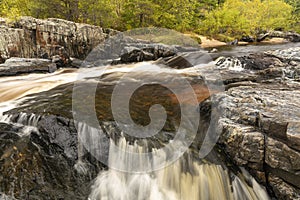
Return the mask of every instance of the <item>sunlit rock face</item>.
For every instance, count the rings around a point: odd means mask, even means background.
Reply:
[[[0,53],[3,58],[17,57],[44,58],[48,58],[54,55],[58,55],[61,47],[65,48],[71,57],[82,58],[82,59],[86,57],[90,51],[106,38],[108,34],[104,33],[110,31],[104,31],[101,27],[84,24],[80,24],[60,19],[54,19],[54,18],[43,20],[30,17],[23,17],[16,22],[8,25],[3,22],[0,28]]]

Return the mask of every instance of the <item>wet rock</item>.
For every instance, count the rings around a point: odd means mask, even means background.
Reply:
[[[241,39],[241,41],[246,42],[252,43],[255,42],[255,38],[254,38],[250,36],[243,36]]]
[[[282,49],[281,49],[273,51],[269,51],[265,53],[265,54],[269,55],[274,56],[282,60],[289,61],[294,61],[299,62],[300,60],[300,47],[294,47],[296,48]]]
[[[266,39],[267,38],[283,38],[288,40],[292,42],[300,42],[300,34],[293,32],[274,31],[270,31],[272,32],[269,32],[262,34],[259,36],[258,35],[257,41],[260,42]]]
[[[78,162],[77,150],[78,146],[77,136],[77,132],[70,121],[61,117],[49,116],[42,117],[38,123],[38,129],[33,129],[29,134],[25,135],[22,133],[26,126],[21,126],[16,130],[16,125],[0,124],[0,145],[1,149],[0,154],[0,183],[1,191],[7,194],[11,194],[18,199],[86,199],[89,194],[89,184],[97,175],[102,166],[99,162],[88,153],[81,153],[81,163]],[[86,173],[82,173],[77,169],[80,164]]]
[[[218,130],[221,135],[219,140],[219,144],[224,150],[235,164],[245,166],[260,182],[265,183],[274,195],[280,199],[298,199],[300,194],[299,192],[300,178],[299,173],[300,147],[300,131],[299,127],[300,117],[300,105],[298,100],[300,96],[299,72],[300,68],[299,61],[299,48],[294,48],[271,51],[259,54],[253,54],[241,57],[223,57],[215,62],[220,71],[225,86],[226,92],[214,95],[220,112],[221,118],[218,122]]]
[[[263,70],[269,68],[273,66],[280,67],[284,65],[278,58],[269,56],[271,57],[266,56],[263,54],[253,54],[246,56],[237,58],[241,61],[245,69],[256,70]]]
[[[49,60],[45,59],[37,59],[31,58],[33,59],[25,58],[11,58],[7,60],[6,59],[6,63],[0,64],[0,76],[9,76],[21,74],[32,73],[45,73],[49,72],[51,73],[57,70],[57,65]]]
[[[288,184],[280,178],[272,174],[270,174],[268,178],[268,181],[276,196],[281,200],[289,200],[300,199],[300,192],[299,188],[297,188]]]
[[[225,110],[224,119],[219,121],[221,136],[220,143],[224,148],[234,162],[239,165],[243,165],[255,171],[260,171],[266,174],[271,172],[283,180],[285,186],[289,188],[294,185],[298,186],[300,178],[298,172],[300,168],[299,162],[300,158],[298,122],[300,119],[298,101],[294,100],[300,98],[299,87],[294,89],[278,85],[274,87],[274,85],[265,85],[261,84],[260,86],[241,86],[229,89],[226,95],[219,95],[219,105]],[[258,177],[260,181],[264,182],[264,178]],[[273,187],[279,187],[276,183]],[[269,168],[264,167],[269,166]]]
[[[82,60],[75,58],[70,58],[71,62],[70,64],[72,68],[79,68],[83,66],[83,60]]]
[[[268,137],[265,144],[266,148],[266,158],[265,162],[271,167],[275,169],[281,169],[287,172],[293,173],[295,177],[293,178],[300,180],[300,176],[295,174],[300,170],[300,152],[297,151],[292,149],[282,142],[273,139]],[[300,184],[299,180],[298,182],[298,186]]]
[[[221,136],[220,141],[224,146],[226,151],[234,161],[236,165],[241,166],[251,166],[251,168],[259,171],[263,171],[264,149],[264,135],[261,133],[256,131],[252,126],[248,126],[235,123],[231,121],[225,120],[219,123],[219,125],[222,132]]]
[[[227,45],[238,45],[238,39],[236,39],[232,41],[227,43]]]

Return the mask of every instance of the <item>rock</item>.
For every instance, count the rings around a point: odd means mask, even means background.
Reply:
[[[4,63],[5,61],[5,60],[2,56],[0,51],[0,64]]]
[[[71,62],[72,62],[68,54],[64,48],[63,47],[59,49],[59,55],[56,55],[52,57],[52,62],[56,64],[58,68],[69,67],[71,66]]]
[[[195,91],[198,101],[202,102],[199,110],[205,117],[206,122],[201,122],[207,130],[211,122],[220,135],[218,146],[235,165],[241,165],[250,171],[258,181],[265,184],[276,198],[284,198],[288,195],[292,198],[297,198],[299,194],[299,148],[300,94],[300,83],[296,76],[291,76],[283,71],[293,70],[298,73],[299,67],[298,62],[293,56],[288,59],[275,56],[276,52],[269,52],[265,54],[250,55],[242,58],[221,58],[219,68],[212,70],[205,65],[192,73],[185,69],[183,74]],[[22,102],[22,106],[5,113],[15,115],[21,112],[28,113],[36,113],[42,116],[38,123],[38,131],[31,132],[25,140],[20,141],[19,135],[5,134],[2,138],[11,137],[4,142],[10,145],[0,148],[0,153],[10,156],[16,156],[20,153],[25,155],[26,151],[14,150],[13,144],[18,143],[30,152],[20,166],[29,171],[29,175],[21,179],[26,181],[25,188],[33,188],[32,192],[26,192],[33,198],[39,195],[47,195],[54,199],[66,195],[70,198],[83,197],[86,192],[86,181],[96,173],[93,156],[89,154],[84,154],[84,161],[90,168],[91,175],[78,183],[78,170],[83,176],[84,169],[78,159],[75,128],[72,121],[72,104],[77,103],[82,106],[82,99],[72,99],[72,92],[75,86],[71,83],[59,86],[51,90],[32,95]],[[183,68],[192,66],[196,63],[184,61],[186,56],[203,60],[207,58],[200,52],[189,52],[183,55],[176,52],[176,47],[141,43],[137,43],[131,38],[123,37],[108,43],[97,50],[104,54],[98,54],[95,50],[86,61],[96,65],[104,60],[117,58],[121,55],[128,55],[121,61],[132,62],[142,61],[146,57],[159,56],[165,57],[156,61]],[[159,70],[141,73],[133,71],[132,77],[126,77],[124,72],[109,73],[101,75],[101,83],[97,87],[96,96],[85,95],[87,101],[91,98],[96,101],[92,107],[101,123],[101,127],[112,137],[117,137],[121,133],[115,126],[111,110],[111,94],[117,80],[124,76],[123,81],[127,84],[138,82],[142,83],[150,77],[156,77],[167,83],[173,83],[179,70],[171,70],[166,68],[160,71],[161,66],[157,66]],[[174,136],[170,134],[175,128],[174,123],[180,115],[178,101],[172,92],[163,87],[146,84],[132,96],[130,113],[136,124],[145,125],[149,123],[149,117],[148,112],[151,105],[160,104],[167,110],[168,117],[162,133],[150,145],[159,145],[157,141],[167,141]],[[204,82],[217,83],[224,82],[226,91],[217,91],[208,92]],[[197,111],[197,105],[191,105],[189,101],[190,95],[186,95],[182,86],[175,81],[176,88],[183,92],[178,95],[185,97],[184,106],[190,106]],[[8,176],[10,172],[7,167],[0,170],[4,172],[3,180],[8,180],[5,185],[17,180],[10,180]],[[89,88],[95,79],[87,79],[83,87]],[[210,115],[216,108],[218,119],[210,119]],[[10,127],[3,127],[3,133],[11,132]],[[20,180],[21,174],[17,169],[15,176]],[[196,140],[201,142],[203,129]],[[37,169],[38,175],[33,174],[33,166]],[[53,177],[42,182],[44,176]],[[76,195],[66,194],[66,191],[72,191]],[[293,53],[296,49],[288,51],[293,55],[298,55]],[[199,146],[194,144],[195,150],[198,151]],[[34,164],[27,167],[29,160]],[[37,177],[33,184],[32,177]],[[68,185],[73,181],[75,186]],[[82,112],[87,112],[83,106]],[[82,90],[83,95],[88,91]],[[68,175],[60,173],[66,171]],[[16,187],[19,192],[21,187]],[[212,107],[212,101],[216,107]],[[37,185],[43,185],[36,189]],[[125,48],[126,52],[121,53]],[[120,45],[115,48],[115,44]],[[10,186],[5,191],[9,191]]]
[[[300,148],[300,133],[299,129],[300,115],[300,105],[298,100],[300,96],[299,72],[300,68],[299,61],[299,47],[287,49],[271,51],[259,54],[252,54],[241,57],[227,57],[219,58],[216,63],[225,85],[226,92],[213,95],[221,117],[217,122],[220,135],[219,144],[224,151],[233,163],[240,166],[245,166],[260,182],[265,184],[278,199],[298,199],[300,194],[299,192],[300,178],[299,172]]]
[[[210,50],[209,53],[214,53],[218,52],[218,49],[214,48]]]
[[[121,62],[126,63],[136,62],[140,62],[144,61],[144,52],[141,50],[137,48],[133,47],[127,47],[124,49],[125,51],[126,52],[122,53],[121,58]]]
[[[300,133],[299,129],[300,115],[300,104],[298,100],[300,97],[300,86],[298,76],[299,69],[298,60],[298,48],[283,50],[278,50],[261,54],[254,54],[247,56],[232,59],[227,59],[228,65],[235,63],[234,59],[243,63],[243,70],[232,73],[228,67],[223,67],[220,74],[227,74],[223,77],[225,85],[230,80],[226,93],[219,93],[214,96],[221,114],[221,118],[218,122],[220,136],[219,144],[225,151],[235,164],[247,167],[260,182],[264,182],[274,193],[277,198],[282,199],[297,199],[300,195],[299,191],[300,179],[299,171],[300,169]],[[242,76],[247,76],[244,72],[248,72],[248,76],[255,74],[250,82],[235,78],[238,74]],[[225,59],[220,61],[220,66],[224,66]]]
[[[243,66],[245,69],[256,70],[263,70],[271,67],[272,66],[281,67],[284,65],[281,61],[281,60],[275,57],[271,56],[270,57],[263,54],[249,54],[251,55],[240,57],[237,59],[240,60],[243,65]]]
[[[71,67],[72,65],[72,61],[69,56],[67,52],[63,49],[65,48],[60,48],[59,51],[59,55],[52,56],[52,62],[56,64],[58,68],[60,68]]]
[[[2,57],[7,58],[13,57],[46,58],[50,58],[55,55],[59,55],[62,47],[69,56],[84,59],[89,53],[93,49],[109,35],[113,34],[115,33],[105,33],[101,27],[84,24],[79,24],[64,20],[51,18],[43,20],[30,17],[22,17],[10,26],[6,25],[0,26],[0,50]]]
[[[156,43],[151,43],[148,41],[143,41],[132,38],[123,33],[119,33],[110,37],[91,51],[87,58],[85,59],[85,63],[88,63],[88,66],[98,66],[112,64],[114,65],[119,64],[126,64],[136,62],[156,60],[160,58],[164,58],[168,57],[173,56],[181,50],[178,49],[190,51],[192,50],[188,48],[180,48],[176,46],[167,45]]]
[[[268,181],[276,196],[281,200],[289,200],[300,199],[300,193],[299,189],[286,183],[280,178],[272,174],[270,174],[268,178]]]
[[[256,38],[257,42],[260,42],[266,39],[267,38],[283,38],[288,40],[292,42],[300,42],[300,34],[293,32],[274,31],[269,32],[265,33],[259,35],[257,39]]]
[[[124,63],[138,62],[156,60],[160,58],[164,58],[174,56],[178,51],[174,47],[166,45],[158,44],[140,44],[136,43],[138,44],[126,44],[131,46],[125,47],[121,54],[121,62]]]
[[[16,200],[14,197],[10,196],[7,195],[0,192],[0,199],[3,200]]]
[[[245,166],[255,171],[260,171],[266,174],[271,172],[283,180],[285,185],[292,187],[294,185],[300,185],[300,177],[298,173],[300,168],[300,158],[298,121],[300,121],[300,112],[298,102],[294,100],[300,98],[299,88],[294,90],[292,88],[283,90],[284,86],[265,85],[243,86],[234,87],[228,90],[226,95],[217,94],[218,103],[224,111],[224,118],[218,122],[221,133],[220,144],[225,150],[234,163]],[[258,177],[261,182],[264,182],[264,178]],[[273,187],[279,187],[276,183]],[[253,173],[254,177],[257,174]]]
[[[265,162],[271,167],[275,169],[281,169],[287,172],[294,174],[295,182],[298,178],[298,184],[295,185],[300,185],[300,175],[297,176],[296,174],[300,169],[300,152],[292,149],[285,144],[281,142],[268,137],[265,144],[266,148],[266,158]]]
[[[236,39],[232,41],[227,43],[227,45],[238,45],[238,39]]]
[[[218,123],[222,132],[221,136],[220,141],[225,147],[225,151],[229,154],[231,159],[233,159],[234,163],[239,166],[247,166],[259,171],[263,171],[264,149],[264,135],[261,133],[256,131],[252,126],[248,126],[235,123],[227,120],[223,120]]]
[[[82,67],[83,63],[83,60],[82,60],[75,58],[70,58],[71,62],[71,67],[76,68],[78,68]]]
[[[159,60],[156,62],[155,63],[162,65],[168,66],[175,69],[183,69],[196,66],[198,65],[210,63],[212,61],[210,56],[204,51],[198,50],[194,52],[179,52],[174,56],[163,58]]]
[[[294,61],[294,64],[292,65],[296,65],[295,60],[299,65],[300,59],[300,47],[294,47],[296,48],[282,49],[281,49],[273,51],[269,51],[265,53],[267,55],[274,56],[284,61]]]
[[[287,130],[286,134],[287,140],[291,143],[290,146],[300,151],[300,122],[289,122],[287,126]]]
[[[241,41],[251,43],[255,42],[255,39],[253,37],[249,36],[243,36],[241,39]]]
[[[143,41],[132,38],[123,33],[120,33],[114,30],[108,29],[103,30],[101,27],[84,24],[80,24],[60,19],[51,18],[43,20],[30,17],[22,17],[10,26],[6,25],[0,26],[0,51],[3,58],[18,57],[52,59],[55,64],[56,62],[57,68],[73,66],[70,57],[86,61],[88,64],[84,65],[88,67],[112,64],[121,64],[126,63],[147,61],[174,56],[178,51],[185,52],[195,51],[198,48],[192,47],[188,47],[172,46],[161,44],[150,43],[149,41]],[[75,64],[77,68],[79,66]]]
[[[34,129],[25,136],[22,132],[25,130],[24,127],[19,125],[19,130],[15,126],[4,124],[0,124],[0,172],[0,182],[1,192],[8,194],[13,193],[17,199],[86,199],[89,194],[90,187],[89,183],[95,178],[103,165],[96,160],[88,153],[82,154],[82,165],[87,173],[79,173],[75,166],[78,166],[77,146],[78,142],[77,137],[77,132],[74,126],[68,120],[61,117],[49,116],[41,118],[38,122],[38,129]],[[18,116],[13,116],[13,118],[18,119]]]
[[[38,59],[30,58],[32,59],[26,58],[9,58],[4,64],[0,64],[0,76],[9,76],[21,74],[30,73],[47,73],[47,72],[51,73],[57,70],[57,66],[55,63],[51,63],[51,61],[46,59]]]

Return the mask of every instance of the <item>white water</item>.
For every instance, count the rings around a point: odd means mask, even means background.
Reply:
[[[107,171],[101,172],[96,179],[88,200],[201,200],[206,199],[231,200],[260,200],[269,199],[265,189],[261,186],[250,176],[246,177],[242,173],[237,176],[231,173],[226,169],[219,165],[208,163],[199,163],[192,160],[189,155],[160,170],[147,173],[131,173],[118,171],[111,168]],[[132,160],[128,154],[124,153],[119,154],[114,151],[110,151],[109,158],[109,162],[113,162],[113,165],[126,165],[129,171],[134,163],[139,163],[139,160]],[[118,143],[118,147],[127,152],[143,153],[145,149],[137,144],[131,145],[123,138]],[[244,179],[252,182],[253,188],[248,186]],[[231,175],[234,181],[229,180]]]
[[[201,164],[189,158],[181,158],[180,160],[158,171],[143,173],[129,173],[117,171],[111,168],[106,171],[102,171],[96,179],[94,184],[91,189],[91,193],[88,199],[95,200],[182,200],[217,199],[268,199],[268,196],[263,188],[251,177],[241,174],[238,176],[232,174],[221,166],[209,163]],[[64,69],[51,74],[32,74],[23,76],[0,78],[0,122],[11,123],[11,116],[1,114],[20,105],[21,105],[26,95],[33,94],[49,90],[62,84],[73,82],[78,80],[78,70],[74,69]],[[15,121],[14,125],[25,125],[21,132],[21,136],[25,136],[36,130],[39,116],[21,113]],[[109,153],[109,162],[114,165],[121,165],[129,171],[135,163],[143,164],[137,160],[133,160],[125,154],[111,150]],[[121,150],[139,153],[145,152],[145,146],[140,146],[136,144],[131,145],[123,138],[116,144]],[[101,75],[104,71],[97,68],[92,68],[88,69],[83,69],[84,73],[80,78],[93,77]],[[85,165],[81,159],[83,147],[79,140],[79,159],[76,168],[86,174],[86,170]],[[120,68],[113,68],[105,73],[120,72],[126,72],[131,70],[132,66]],[[245,177],[252,182],[253,188],[246,184]],[[183,74],[189,72],[188,70],[182,70]],[[231,182],[230,176],[235,176]],[[167,156],[161,155],[162,159]],[[111,143],[115,141],[110,140]]]
[[[231,71],[235,71],[239,72],[244,70],[244,67],[240,60],[236,58],[230,57],[219,57],[215,62],[215,63],[219,69],[227,69]]]
[[[106,74],[122,72],[126,73],[136,69],[140,72],[145,71],[154,71],[160,70],[161,72],[176,73],[185,73],[185,70],[175,70],[166,68],[162,68],[158,66],[153,65],[149,65],[149,63],[140,63],[133,65],[126,65],[108,66],[99,68],[95,67],[91,68],[71,69],[61,69],[51,74],[32,74],[19,76],[3,77],[0,78],[0,114],[11,109],[15,108],[17,105],[23,103],[21,98],[27,95],[38,93],[52,89],[60,85],[84,79],[86,78],[97,77],[103,74]],[[197,71],[193,70],[194,74]]]

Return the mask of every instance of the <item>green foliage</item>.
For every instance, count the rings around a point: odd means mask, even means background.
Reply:
[[[181,31],[193,30],[199,25],[201,13],[206,4],[196,0],[166,0],[162,1],[158,0],[0,0],[1,16],[12,18],[17,18],[23,15],[30,15],[37,18],[44,18],[55,17],[69,20],[77,22],[83,22],[121,30],[125,30],[134,28],[154,26],[160,27],[164,27]],[[216,7],[218,0],[210,0],[209,2],[210,7]]]
[[[17,20],[20,16],[25,15],[29,15],[30,13],[30,7],[32,6],[32,2],[29,0],[2,0],[0,6],[0,13],[1,15],[6,17],[13,21]]]
[[[126,25],[126,29],[129,29],[141,27],[147,27],[153,25],[157,22],[158,13],[159,5],[158,5],[152,1],[148,0],[138,1],[140,0],[129,0],[124,6],[124,10],[127,12],[123,12],[122,17],[123,17],[123,21]]]
[[[103,0],[0,0],[0,15],[15,20],[20,16],[29,15],[38,18],[60,18],[78,22],[99,25],[105,28],[114,28],[122,31],[142,27],[162,27],[171,29],[182,32],[194,32],[212,36],[217,35],[225,40],[238,36],[247,35],[255,35],[264,31],[275,29],[300,29],[300,0],[204,0]]]
[[[251,35],[255,36],[260,33],[266,31],[277,29],[288,29],[291,21],[293,8],[281,0],[263,0],[265,1],[257,0],[227,0],[222,6],[206,14],[206,19],[202,22],[202,26],[201,31],[206,34],[211,35],[223,34],[232,37],[247,35]]]
[[[291,23],[294,30],[298,32],[300,32],[300,0],[285,0],[285,2],[291,5],[292,7],[293,5],[293,14],[292,23]]]
[[[114,4],[112,4],[110,0],[85,0],[83,1],[79,1],[78,6],[79,13],[78,15],[78,19],[75,21],[97,25],[104,27],[116,27],[116,22],[115,18],[117,18],[117,15],[115,11],[116,7]]]

